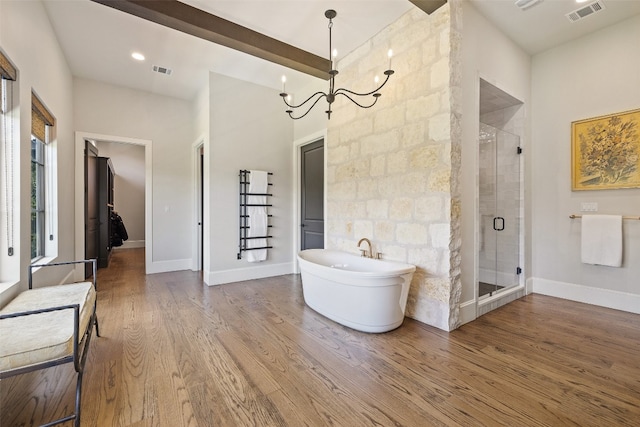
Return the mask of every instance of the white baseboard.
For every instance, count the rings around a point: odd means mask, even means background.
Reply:
[[[117,247],[113,247],[114,250],[126,249],[139,248],[144,248],[145,246],[145,240],[126,240],[128,241],[124,241],[122,246]]]
[[[640,314],[640,295],[592,287],[570,283],[549,280],[538,278],[530,278],[533,292],[536,293],[561,298],[584,303],[630,312]]]
[[[230,270],[215,271],[207,272],[205,275],[205,283],[210,286],[242,281],[257,279],[294,273],[294,267],[293,263],[282,263],[280,264],[268,264],[259,266],[242,268]]]
[[[459,326],[464,325],[462,324],[468,323],[476,319],[477,316],[476,311],[476,300],[471,300],[459,304]]]
[[[186,270],[190,270],[192,266],[192,259],[178,259],[180,260],[159,261],[155,261],[150,264],[150,266],[147,262],[146,269],[146,274],[151,274],[167,272],[176,271]]]

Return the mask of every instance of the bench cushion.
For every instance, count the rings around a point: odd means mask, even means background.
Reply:
[[[0,320],[0,371],[5,371],[36,364],[65,357],[73,354],[74,309],[64,310]],[[79,331],[79,339],[82,339],[90,320],[96,298],[95,290],[91,282],[78,283],[44,287],[25,291],[21,293],[0,310],[1,315],[27,311],[76,304],[80,304]]]

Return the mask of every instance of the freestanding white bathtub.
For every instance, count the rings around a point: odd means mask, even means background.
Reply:
[[[416,267],[410,264],[365,258],[344,252],[320,249],[303,250],[297,255],[301,272],[304,298],[307,305],[319,313],[343,325],[360,331],[376,333],[389,331],[400,326],[403,322],[410,283]]]

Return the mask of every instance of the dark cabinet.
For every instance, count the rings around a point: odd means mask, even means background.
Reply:
[[[114,207],[114,181],[115,173],[110,158],[102,157],[96,157],[97,172],[98,198],[97,196],[99,229],[98,232],[98,268],[108,267],[112,249],[111,244],[112,226],[111,217]]]

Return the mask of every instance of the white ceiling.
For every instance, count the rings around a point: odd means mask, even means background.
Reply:
[[[42,0],[74,76],[191,100],[208,80],[209,71],[279,89],[282,75],[287,74],[287,88],[293,92],[315,78],[159,25],[88,0]],[[333,44],[341,56],[355,49],[414,6],[407,0],[183,0],[188,4],[323,57],[328,57],[328,22],[324,15],[325,9],[335,9],[338,13],[333,26]],[[640,0],[601,0],[605,5],[605,10],[572,24],[564,15],[580,7],[574,0],[546,0],[523,12],[510,0],[469,0],[485,16],[531,55],[640,13]],[[171,77],[152,72],[153,64],[172,69]],[[147,59],[141,63],[129,57],[135,50],[143,53]]]

